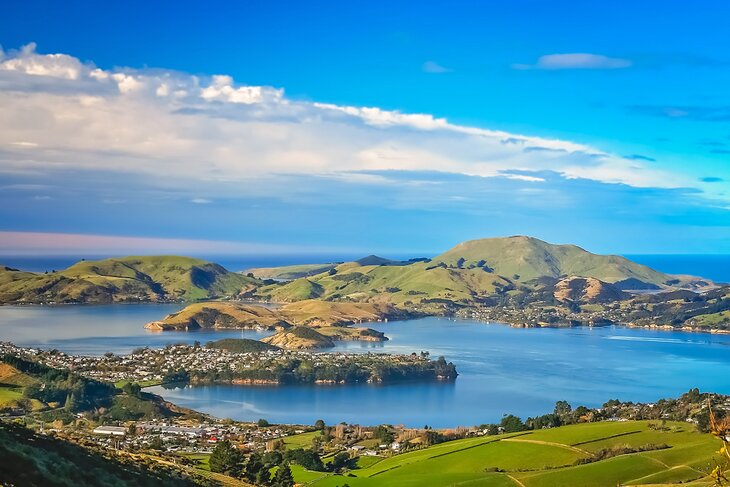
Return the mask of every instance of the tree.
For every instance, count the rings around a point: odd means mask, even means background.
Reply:
[[[387,425],[379,425],[374,432],[374,437],[378,439],[384,443],[388,444],[393,442],[395,438],[395,435]]]
[[[338,472],[347,466],[350,460],[349,455],[345,452],[338,452],[333,458],[330,464],[330,469],[334,472]]]
[[[260,470],[266,470],[268,475],[268,471],[265,467],[260,454],[258,453],[252,453],[249,458],[246,464],[244,472],[244,476],[249,480],[253,482],[257,480]]]
[[[518,417],[510,414],[511,415],[506,415],[501,419],[500,425],[506,433],[510,433],[515,432],[524,431],[526,428],[522,420]]]
[[[295,462],[308,470],[317,471],[324,471],[324,466],[320,457],[314,450],[294,449],[286,452],[284,456],[284,459],[289,462]]]
[[[179,383],[188,383],[190,380],[190,376],[188,372],[182,368],[178,370],[172,370],[165,373],[162,378],[162,384]]]
[[[312,438],[311,443],[311,449],[314,451],[319,451],[322,447],[323,437],[321,436],[316,436]]]
[[[294,481],[292,473],[288,463],[282,463],[277,470],[272,481],[272,487],[294,487]]]
[[[270,483],[271,479],[270,471],[266,468],[262,468],[257,471],[254,482],[258,485],[265,486]]]
[[[270,426],[270,423],[265,419],[262,418],[257,421],[257,426],[262,428]]]
[[[156,436],[150,441],[149,446],[149,448],[155,450],[159,450],[157,451],[163,450],[164,446],[162,439],[158,436]]]
[[[282,462],[283,458],[282,453],[277,450],[271,450],[273,451],[266,452],[261,459],[264,465],[270,468],[271,467],[278,465]]]
[[[141,393],[141,387],[138,383],[134,382],[126,382],[122,388],[123,392],[130,396],[136,397],[140,397]]]
[[[325,426],[325,422],[321,419],[319,419],[314,423],[314,427],[319,430],[323,430]]]
[[[556,402],[554,410],[555,414],[562,418],[564,418],[569,415],[572,411],[572,406],[566,401],[562,400]]]
[[[243,460],[243,456],[239,450],[232,445],[229,441],[225,440],[217,444],[213,450],[209,459],[209,464],[211,471],[218,473],[222,473],[233,476],[239,476],[241,472],[241,464]]]

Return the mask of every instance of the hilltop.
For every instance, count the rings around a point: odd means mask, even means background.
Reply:
[[[599,299],[622,299],[628,297],[621,291],[636,288],[665,289],[685,287],[694,289],[710,285],[710,281],[684,276],[675,276],[659,272],[619,256],[594,254],[573,245],[553,245],[534,238],[518,236],[477,240],[462,243],[426,262],[420,261],[405,263],[370,257],[354,262],[339,264],[325,272],[297,279],[287,283],[262,288],[257,293],[274,301],[286,302],[310,299],[386,302],[406,306],[444,301],[465,304],[477,303],[493,296],[513,292],[527,292],[543,287],[546,279],[582,278],[591,280],[589,284],[595,290],[585,295],[591,301],[594,292]]]
[[[391,306],[367,303],[348,303],[307,300],[288,304],[278,308],[271,308],[260,305],[237,302],[207,302],[190,304],[180,311],[168,315],[161,320],[148,323],[145,328],[162,331],[171,330],[187,330],[203,328],[232,329],[257,329],[282,330],[294,326],[323,327],[343,327],[358,323],[380,321],[391,318],[407,318],[406,313]]]
[[[321,348],[334,346],[333,341],[348,340],[373,341],[384,341],[388,339],[381,333],[368,328],[349,326],[357,323],[380,321],[393,317],[407,317],[407,314],[390,306],[365,303],[346,303],[319,301],[312,300],[293,303],[273,309],[258,305],[235,302],[216,302],[196,303],[189,305],[179,312],[173,313],[160,320],[146,324],[145,328],[159,331],[180,330],[193,330],[202,328],[225,329],[256,329],[277,330],[276,334],[262,341],[284,348],[294,349],[309,348]],[[242,347],[251,348],[259,345],[252,344],[253,340],[220,340],[213,348]]]
[[[626,280],[633,285],[640,283],[658,288],[672,286],[692,285],[696,279],[685,276],[681,277],[665,274],[617,255],[600,255],[589,252],[575,245],[563,245],[551,244],[535,238],[526,236],[512,236],[514,237],[480,239],[464,242],[438,256],[434,257],[433,262],[442,263],[450,267],[467,268],[481,268],[488,272],[505,277],[515,282],[525,282],[542,277],[575,277],[594,278],[621,287]]]
[[[302,326],[298,326],[291,329],[282,331],[266,338],[262,339],[262,342],[279,348],[283,348],[291,350],[321,348],[331,348],[335,345],[332,339],[325,335],[311,328]]]
[[[95,303],[173,301],[191,301],[237,295],[253,289],[259,283],[255,279],[231,272],[217,264],[194,258],[175,256],[132,256],[92,261],[81,261],[64,270],[47,273],[33,273],[0,266],[0,303]]]

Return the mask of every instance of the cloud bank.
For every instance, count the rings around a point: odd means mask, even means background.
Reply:
[[[617,251],[612,241],[625,239],[627,248],[656,248],[656,241],[668,247],[715,249],[729,242],[730,205],[719,197],[726,182],[663,170],[662,161],[627,151],[616,153],[578,142],[457,124],[434,115],[292,99],[279,87],[245,85],[224,74],[204,76],[163,69],[101,68],[65,54],[41,54],[31,44],[16,51],[0,52],[0,231],[0,251],[106,248],[108,252],[130,248],[154,252],[174,246],[180,251],[276,252],[279,247],[255,242],[296,242],[289,249],[357,249],[403,251],[395,255],[441,250],[467,238],[527,233],[553,241],[579,243],[596,250]],[[551,69],[616,63],[583,58],[549,58],[537,64]],[[107,240],[99,235],[155,236],[165,240]]]
[[[342,179],[363,171],[435,171],[485,177],[498,177],[509,171],[554,171],[568,178],[583,178],[642,187],[676,187],[683,183],[676,175],[579,143],[454,124],[427,114],[411,114],[371,107],[345,106],[288,99],[281,88],[239,85],[228,75],[205,77],[167,70],[119,68],[105,71],[66,54],[38,54],[32,44],[5,54],[0,64],[0,151],[0,171],[15,173],[46,173],[62,170],[114,172],[159,178],[164,184],[183,188],[219,182],[241,183],[256,180],[258,189],[266,186],[271,179],[281,175],[314,175]],[[545,65],[602,64],[594,59],[561,58],[540,61]],[[604,64],[618,63],[609,59]]]

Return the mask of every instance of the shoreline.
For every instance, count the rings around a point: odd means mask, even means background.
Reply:
[[[606,325],[574,325],[562,326],[558,325],[532,326],[504,321],[489,321],[473,317],[463,317],[452,314],[427,314],[405,310],[406,317],[395,320],[384,319],[379,321],[352,323],[344,327],[360,327],[370,324],[394,323],[400,321],[411,321],[423,318],[441,318],[507,326],[512,328],[535,329],[545,328],[556,329],[587,328],[603,328],[611,326],[622,328],[674,332],[681,332],[720,335],[730,335],[730,330],[720,329],[703,329],[689,326],[677,327],[671,325],[649,324],[645,325],[630,323],[613,323]],[[150,301],[146,302],[80,303],[56,303],[52,304],[34,303],[1,303],[0,307],[29,307],[48,308],[74,306],[88,307],[124,305],[141,305],[152,306],[177,304],[181,305],[192,304],[182,301]],[[265,327],[203,327],[192,329],[169,328],[146,326],[157,324],[157,320],[143,325],[144,329],[153,332],[188,332],[200,330],[225,331],[273,331]],[[287,303],[260,301],[256,303],[263,305],[280,307]],[[350,341],[383,342],[388,341],[387,336],[385,340],[371,340],[343,339],[335,341]],[[196,303],[215,302],[235,302],[250,303],[246,301],[207,300]]]

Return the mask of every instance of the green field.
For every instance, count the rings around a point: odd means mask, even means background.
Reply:
[[[291,449],[302,448],[311,448],[313,438],[322,436],[322,432],[318,430],[314,431],[308,432],[285,437],[284,442],[287,448]]]
[[[428,448],[383,459],[374,463],[368,460],[346,475],[320,475],[298,469],[294,471],[296,481],[304,484],[325,487],[348,486],[447,486],[452,485],[538,487],[581,486],[656,485],[692,482],[691,485],[711,485],[705,478],[715,464],[719,442],[710,435],[698,433],[692,424],[668,422],[661,430],[651,427],[648,421],[592,423],[506,435],[478,437],[445,443]],[[621,454],[598,461],[589,461],[596,452],[612,448],[650,449],[642,452]]]
[[[0,385],[0,406],[13,402],[22,398],[23,396],[22,392],[22,388],[17,387],[13,386],[4,386]]]

